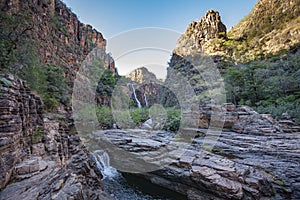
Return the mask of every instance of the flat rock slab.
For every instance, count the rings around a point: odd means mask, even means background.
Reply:
[[[300,197],[296,187],[299,176],[300,151],[299,144],[300,135],[294,135],[283,133],[265,133],[257,134],[255,133],[241,134],[233,132],[223,132],[220,136],[217,141],[207,140],[211,144],[215,144],[211,151],[206,151],[202,144],[206,134],[206,129],[198,130],[202,134],[189,143],[179,140],[176,134],[162,131],[136,130],[112,130],[102,131],[94,133],[99,142],[104,139],[114,145],[118,148],[126,151],[132,155],[144,159],[145,162],[151,164],[162,164],[160,170],[145,174],[144,177],[155,180],[158,185],[168,187],[168,183],[171,185],[181,185],[174,187],[170,186],[169,189],[189,195],[192,192],[194,198],[196,194],[204,194],[210,197],[222,199],[283,199],[290,195],[295,195],[292,197]],[[283,190],[288,187],[288,184],[283,187],[277,184],[281,180],[285,180],[288,176],[291,190]],[[122,162],[132,162],[132,159],[123,158]],[[283,166],[286,166],[293,171],[288,172]],[[96,137],[91,137],[94,141]],[[111,157],[115,157],[112,153]]]

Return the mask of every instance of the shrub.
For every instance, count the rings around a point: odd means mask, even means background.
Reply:
[[[96,110],[96,114],[100,125],[101,127],[101,128],[105,129],[112,128],[114,121],[112,113],[110,107],[102,105],[103,106],[97,106]]]
[[[44,135],[43,129],[42,131],[39,127],[35,132],[33,132],[31,139],[32,140],[32,144],[35,144],[41,142]]]
[[[131,118],[136,125],[138,125],[145,122],[145,121],[149,119],[149,110],[145,108],[136,108],[138,109],[134,109],[130,110],[130,114]]]
[[[69,101],[68,87],[66,81],[63,75],[64,74],[63,70],[59,67],[54,65],[41,65],[35,66],[27,67],[22,76],[22,78],[26,80],[32,90],[36,91],[38,95],[42,98],[43,102],[45,103],[46,109],[51,110],[55,108],[60,104],[68,105]]]
[[[182,119],[181,110],[175,109],[177,110],[169,109],[167,111],[167,120],[164,126],[164,130],[169,131],[175,132],[179,130],[181,121]]]

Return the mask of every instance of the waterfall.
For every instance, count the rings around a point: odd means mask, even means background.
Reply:
[[[144,98],[146,107],[148,107],[148,103],[146,94],[144,92]]]
[[[96,150],[93,154],[94,157],[98,168],[101,170],[103,177],[103,179],[107,178],[111,179],[117,176],[119,176],[119,174],[116,169],[110,166],[110,159],[108,154],[107,153],[107,152],[100,150]]]
[[[135,89],[132,83],[131,85],[133,92],[136,103],[137,101],[138,108],[141,108],[142,107],[140,102],[137,97]]]

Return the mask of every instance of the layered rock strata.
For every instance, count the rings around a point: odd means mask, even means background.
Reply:
[[[150,180],[151,182],[183,194],[189,199],[284,199],[298,199],[300,194],[298,189],[299,169],[297,166],[299,162],[299,150],[297,147],[297,141],[299,141],[299,134],[289,133],[262,133],[258,135],[254,133],[244,134],[223,131],[216,142],[211,150],[205,142],[207,129],[198,129],[195,133],[195,138],[187,142],[180,141],[180,133],[171,133],[160,131],[154,131],[138,130],[116,130],[98,131],[86,138],[90,148],[96,148],[92,145],[102,144],[103,149],[110,153],[112,166],[128,171],[138,168],[145,172],[139,175]],[[122,151],[125,151],[131,155],[131,158],[122,156]],[[151,165],[154,165],[155,171],[151,171]],[[136,158],[136,162],[132,163]],[[112,148],[114,144],[116,147]]]
[[[0,135],[0,180],[1,186],[0,199],[67,199],[71,198],[78,199],[106,199],[102,189],[101,180],[102,176],[100,171],[97,167],[90,154],[82,144],[78,135],[70,130],[70,122],[66,116],[55,114],[52,115],[44,113],[42,100],[30,91],[24,82],[9,75],[1,75],[0,80],[1,87],[0,106],[0,116],[1,120]]]

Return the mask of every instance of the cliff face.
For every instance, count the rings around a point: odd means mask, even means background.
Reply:
[[[150,107],[156,104],[161,104],[165,106],[174,106],[178,104],[176,97],[174,95],[164,83],[157,79],[155,74],[151,72],[145,67],[141,67],[141,68],[136,69],[129,74],[128,77],[130,79],[129,83],[129,91],[133,92],[134,87],[137,98],[140,102],[142,107]],[[135,103],[136,101],[134,94],[132,94],[132,99]]]
[[[207,14],[197,22],[193,22],[189,24],[187,29],[183,35],[179,39],[175,48],[174,53],[181,56],[186,56],[188,55],[205,53],[208,51],[204,47],[205,43],[206,43],[212,39],[219,38],[226,38],[226,26],[221,22],[221,18],[218,11],[211,10],[206,13]]]
[[[211,56],[222,56],[228,60],[232,60],[236,62],[246,62],[251,60],[263,58],[270,54],[274,54],[282,50],[291,48],[299,43],[300,33],[300,0],[260,0],[249,14],[226,34],[226,28],[222,22],[218,12],[212,10],[207,12],[206,15],[197,22],[193,22],[189,24],[187,30],[179,39],[174,53],[181,56],[185,56],[199,54],[203,54]]]
[[[55,114],[46,113],[41,99],[30,91],[25,82],[10,75],[0,75],[0,168],[0,199],[107,199],[103,193],[101,182],[102,175],[91,155],[81,143],[80,138],[72,128],[73,122],[69,114],[62,106],[58,106]],[[71,91],[75,76],[85,58],[94,48],[98,46],[97,54],[103,63],[104,67],[115,74],[114,59],[106,53],[106,41],[101,34],[91,26],[81,23],[75,14],[68,9],[65,4],[58,0],[31,0],[27,1],[13,0],[4,0],[0,2],[1,32],[0,37],[1,51],[1,73],[4,68],[9,68],[11,72],[20,75],[26,73],[32,76],[45,76],[34,69],[34,64],[38,64],[43,69],[51,73],[55,72],[52,77],[43,79],[48,85],[56,79],[57,73],[64,75],[59,78],[66,80],[69,87],[64,89]],[[44,95],[50,95],[50,98],[54,98],[52,91],[45,91]],[[101,63],[94,67],[100,68]],[[39,85],[40,81],[33,84]],[[31,71],[27,70],[31,67]]]
[[[229,33],[232,39],[241,41],[245,43],[244,47],[248,47],[245,51],[246,54],[254,53],[266,55],[267,54],[273,54],[279,51],[284,49],[288,49],[293,46],[299,43],[300,33],[300,0],[259,0],[251,12],[239,23],[231,29]]]
[[[293,75],[299,70],[297,63],[297,52],[299,48],[300,39],[300,8],[300,0],[260,0],[254,7],[252,12],[236,26],[226,33],[226,28],[222,23],[218,12],[214,11],[209,11],[197,22],[191,23],[179,39],[170,62],[170,71],[184,75],[189,81],[195,92],[196,96],[202,95],[201,101],[204,100],[204,104],[211,100],[203,93],[209,89],[214,83],[205,84],[207,78],[202,75],[210,70],[215,69],[214,74],[222,74],[225,81],[227,100],[235,104],[245,104],[246,100],[251,102],[247,105],[254,106],[261,101],[269,100],[270,104],[280,98],[288,95],[297,96],[298,87],[296,82],[295,87],[287,81],[283,82],[289,86],[283,91],[279,91],[277,97],[272,96],[272,102],[267,92],[272,84],[275,84],[278,77],[285,80],[289,79],[297,81],[297,77]],[[260,80],[257,78],[262,74],[262,70],[270,72]],[[166,83],[173,81],[168,71]],[[242,90],[246,95],[242,98]],[[239,92],[232,88],[239,88]],[[275,114],[271,109],[266,112],[271,112]],[[275,93],[274,89],[269,90]],[[293,113],[292,108],[289,112]],[[287,73],[280,72],[282,70]]]
[[[1,168],[0,172],[1,188],[3,188],[9,181],[12,175],[14,166],[19,162],[23,160],[29,152],[35,151],[38,146],[34,144],[41,142],[43,125],[44,125],[42,116],[43,112],[43,105],[40,99],[31,93],[29,89],[23,84],[25,83],[10,76],[6,77],[6,86],[2,80],[1,84],[1,95],[0,99],[1,103],[0,115],[1,119],[0,138],[1,144],[0,149],[2,161],[0,164]],[[4,81],[4,76],[0,78]]]
[[[105,67],[115,73],[114,59],[105,52],[106,48],[106,41],[101,33],[96,30],[90,25],[86,25],[80,22],[75,14],[63,3],[59,0],[31,0],[27,1],[11,0],[5,0],[0,3],[0,10],[12,16],[23,14],[26,18],[25,22],[28,26],[26,32],[22,32],[24,26],[20,24],[15,24],[16,29],[11,31],[11,35],[18,34],[21,38],[17,38],[20,41],[25,38],[34,42],[35,47],[38,51],[38,57],[41,63],[48,64],[53,64],[62,67],[69,83],[72,83],[74,77],[86,55],[94,48],[97,47],[103,51],[101,58],[104,62]],[[16,49],[20,48],[21,42],[16,44]]]
[[[136,69],[129,74],[128,76],[132,81],[137,82],[142,84],[143,83],[157,82],[158,81],[154,73],[148,71],[148,69],[144,67],[143,67]]]
[[[66,116],[62,116],[64,120],[55,119],[44,114],[43,105],[40,99],[30,91],[23,81],[17,79],[10,75],[0,75],[1,94],[0,99],[1,104],[0,113],[1,124],[0,129],[0,179],[1,199],[67,199],[71,198],[80,199],[105,199],[100,181],[102,177],[100,170],[96,166],[95,162],[81,143],[79,136],[70,132]]]

